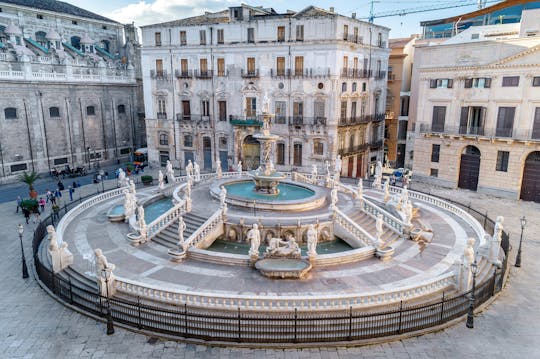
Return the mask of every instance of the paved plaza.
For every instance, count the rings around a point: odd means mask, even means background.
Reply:
[[[473,358],[527,358],[540,357],[540,305],[537,298],[540,294],[540,240],[536,238],[540,232],[540,204],[505,200],[467,191],[432,188],[430,192],[465,203],[471,202],[473,207],[488,213],[491,218],[500,215],[505,215],[505,229],[509,231],[513,248],[509,263],[514,264],[520,233],[519,217],[524,214],[528,219],[523,247],[522,268],[511,267],[508,284],[495,302],[475,318],[475,329],[467,329],[463,322],[438,332],[392,342],[358,347],[307,348],[303,349],[261,349],[213,347],[160,340],[116,327],[116,333],[110,337],[105,334],[105,324],[77,313],[54,300],[40,288],[31,274],[30,279],[21,279],[20,248],[15,226],[24,222],[24,218],[15,212],[15,202],[0,204],[0,217],[5,227],[0,242],[0,251],[3,255],[0,264],[1,281],[0,294],[0,358],[74,358],[78,357],[101,358],[184,358],[253,358],[279,358],[283,357],[300,358]],[[31,254],[31,243],[32,231],[36,225],[31,222],[25,228],[24,243],[29,269],[32,265]],[[95,192],[95,186],[90,185],[81,189],[86,192]]]

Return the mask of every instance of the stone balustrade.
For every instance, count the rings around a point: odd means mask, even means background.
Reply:
[[[359,294],[303,296],[276,296],[230,295],[218,293],[210,293],[206,294],[186,291],[178,292],[159,289],[148,284],[124,279],[116,278],[115,284],[116,290],[135,297],[139,297],[180,306],[187,305],[191,307],[199,307],[207,309],[234,310],[272,311],[276,312],[297,310],[301,311],[318,310],[345,310],[389,305],[438,292],[456,283],[454,273],[450,272],[428,280],[393,290],[377,291]]]
[[[43,81],[80,82],[114,83],[135,83],[135,77],[132,72],[121,75],[116,75],[103,73],[97,74],[79,74],[68,72],[41,72],[25,71],[3,70],[0,73],[0,79],[5,80],[36,81]]]
[[[373,218],[376,219],[379,214],[382,214],[384,223],[387,227],[398,234],[402,235],[406,226],[404,222],[400,220],[386,211],[382,210],[381,208],[377,206],[366,198],[364,197],[362,202],[363,202],[362,210],[366,213]]]
[[[218,209],[214,214],[207,219],[197,230],[192,233],[190,237],[186,240],[183,246],[186,250],[192,247],[197,247],[197,245],[205,240],[209,235],[214,234],[218,231],[223,231],[223,220],[222,209]]]
[[[182,200],[173,207],[161,215],[149,224],[147,225],[148,231],[147,233],[148,239],[151,239],[157,235],[162,231],[168,227],[173,223],[178,220],[178,218],[186,212],[186,207],[185,209],[186,201]]]
[[[337,208],[334,210],[335,214],[335,220],[337,224],[338,224],[350,233],[365,246],[371,245],[372,246],[377,247],[377,240],[370,234],[355,222],[338,209]]]

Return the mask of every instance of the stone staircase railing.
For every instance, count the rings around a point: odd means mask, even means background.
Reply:
[[[255,296],[251,294],[241,295],[229,295],[218,293],[203,294],[199,292],[176,292],[160,289],[149,284],[120,278],[115,279],[115,287],[117,291],[131,296],[180,306],[201,307],[206,309],[237,310],[269,311],[278,312],[297,310],[301,311],[316,310],[345,310],[394,304],[424,295],[430,295],[455,284],[455,277],[452,271],[431,279],[394,290],[383,290],[369,293],[355,294],[308,296]]]
[[[439,198],[422,193],[411,190],[408,190],[410,198],[416,199],[433,205],[440,208],[447,210],[457,215],[470,225],[476,234],[477,238],[476,239],[479,246],[485,244],[485,237],[484,239],[485,232],[482,226],[479,222],[474,219],[474,217],[459,207]],[[392,186],[390,186],[389,190],[391,194],[392,193],[397,193],[401,194],[403,188]]]
[[[186,203],[184,199],[166,212],[161,215],[153,221],[147,226],[148,230],[147,235],[149,240],[158,235],[162,231],[168,227],[173,223],[178,220],[178,218],[186,212],[185,204]]]
[[[190,237],[186,239],[183,246],[186,251],[191,247],[196,247],[200,243],[204,241],[209,235],[219,230],[223,230],[223,220],[222,209],[219,209],[207,219],[197,230],[192,233]]]
[[[350,233],[359,241],[365,246],[370,246],[377,247],[377,243],[376,239],[360,226],[350,218],[343,213],[343,212],[336,208],[334,212],[335,214],[335,222],[343,228]]]
[[[364,197],[363,200],[363,205],[362,207],[363,211],[373,218],[376,219],[379,214],[383,214],[383,220],[385,225],[393,231],[401,235],[404,233],[404,228],[406,227],[405,223],[389,213],[383,210],[379,207]]]

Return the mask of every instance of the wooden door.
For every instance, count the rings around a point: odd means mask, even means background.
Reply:
[[[526,159],[524,169],[522,183],[521,188],[520,199],[527,201],[532,201],[540,203],[540,151],[537,151],[530,154]]]

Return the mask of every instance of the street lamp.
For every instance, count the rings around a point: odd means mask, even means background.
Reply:
[[[20,241],[22,256],[22,275],[23,279],[25,279],[29,277],[26,263],[23,245],[22,238],[24,232],[24,228],[22,224],[18,224],[17,229],[17,233],[18,231]]]
[[[515,267],[521,267],[521,257],[522,241],[524,229],[527,223],[526,217],[524,216],[523,215],[520,219],[521,225],[521,232],[519,244],[518,251],[516,258]]]
[[[107,330],[106,334],[111,335],[115,333],[114,329],[110,303],[109,297],[108,282],[111,272],[105,268],[103,269],[102,270],[102,275],[105,280],[106,290],[107,301],[106,303],[107,307],[106,316],[107,326]]]
[[[473,276],[472,289],[470,296],[470,300],[467,318],[466,326],[471,329],[474,328],[474,312],[475,296],[476,274],[477,276],[478,266],[476,261],[476,257],[475,256],[474,262],[471,264],[470,269],[472,273]]]

